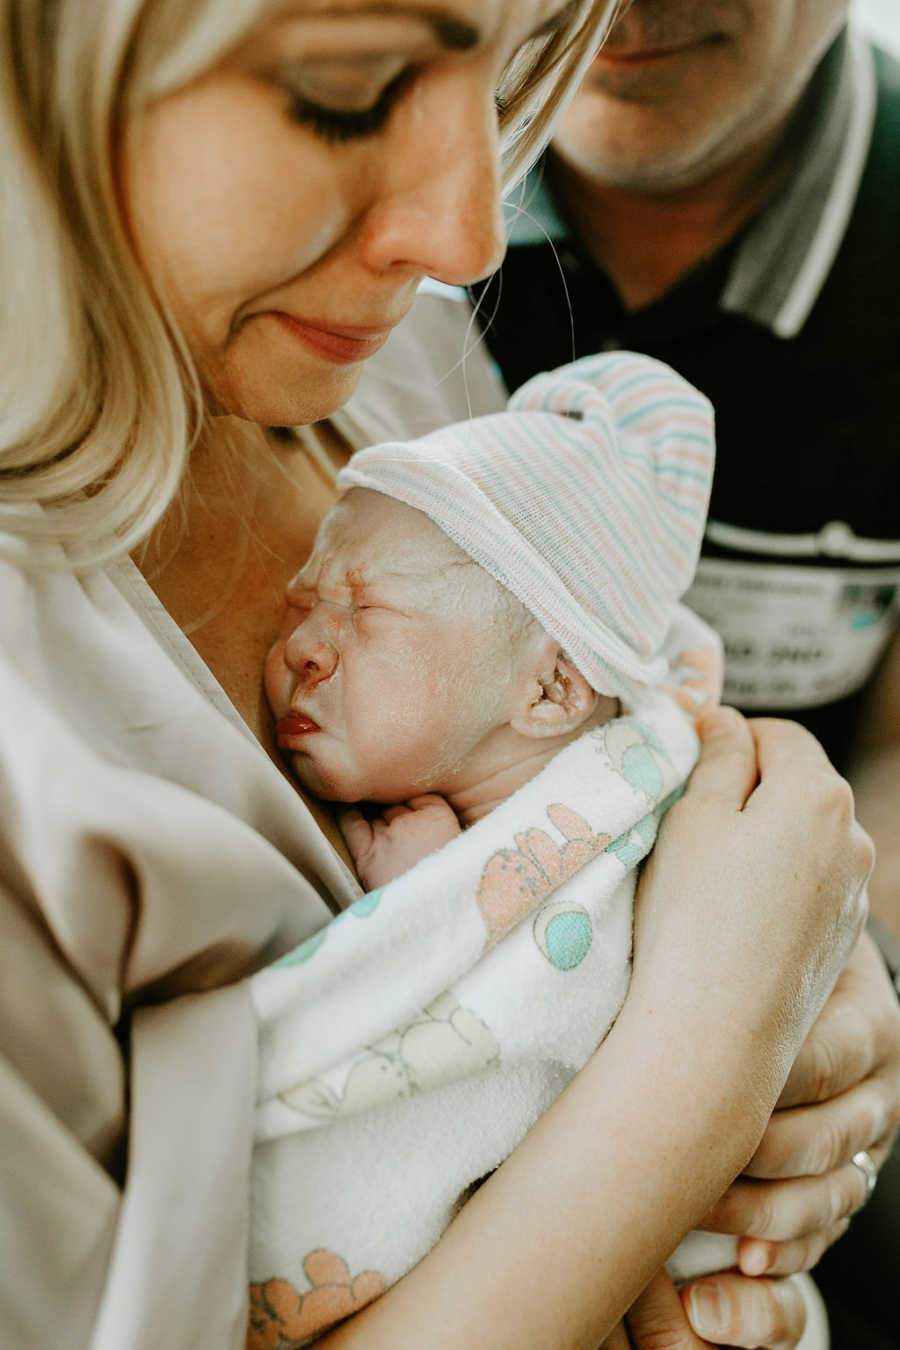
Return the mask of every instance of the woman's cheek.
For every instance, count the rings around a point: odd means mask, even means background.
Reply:
[[[269,650],[265,660],[263,671],[263,687],[270,709],[276,717],[281,716],[286,712],[290,702],[291,692],[291,676],[284,659],[285,641],[280,637]]]

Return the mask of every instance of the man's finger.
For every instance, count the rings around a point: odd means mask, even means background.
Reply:
[[[792,1281],[747,1278],[727,1273],[686,1286],[681,1295],[692,1328],[709,1343],[766,1350],[795,1350],[806,1324],[806,1305],[799,1289]]]

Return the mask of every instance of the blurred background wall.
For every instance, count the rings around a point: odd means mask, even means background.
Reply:
[[[851,11],[858,26],[871,35],[883,46],[900,55],[900,0],[853,0]]]

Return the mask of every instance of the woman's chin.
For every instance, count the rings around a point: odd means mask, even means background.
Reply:
[[[353,394],[363,369],[362,363],[335,365],[311,358],[307,361],[264,360],[264,353],[254,352],[240,360],[227,360],[223,369],[207,382],[215,415],[231,415],[266,426],[292,426],[307,425],[328,417],[342,407]]]

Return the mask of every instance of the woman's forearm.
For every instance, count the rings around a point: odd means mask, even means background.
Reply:
[[[597,1346],[684,1235],[747,1162],[764,1128],[781,1080],[755,1033],[724,1034],[727,1009],[684,1005],[675,1017],[640,1000],[629,1003],[603,1046],[514,1153],[474,1196],[432,1252],[385,1296],[321,1343],[330,1347],[438,1347],[442,1350],[492,1350],[507,1346],[564,1349]]]
[[[857,937],[865,910],[859,898],[872,858],[871,845],[853,821],[848,793],[808,734],[789,724],[762,723],[753,728],[722,709],[708,721],[699,765],[683,800],[670,812],[641,885],[634,978],[627,1002],[608,1039],[518,1148],[469,1202],[431,1253],[385,1296],[321,1342],[326,1346],[502,1350],[594,1350],[670,1252],[746,1163],[760,1137],[794,1058]],[[465,1120],[459,1128],[478,1130],[478,1120]]]

